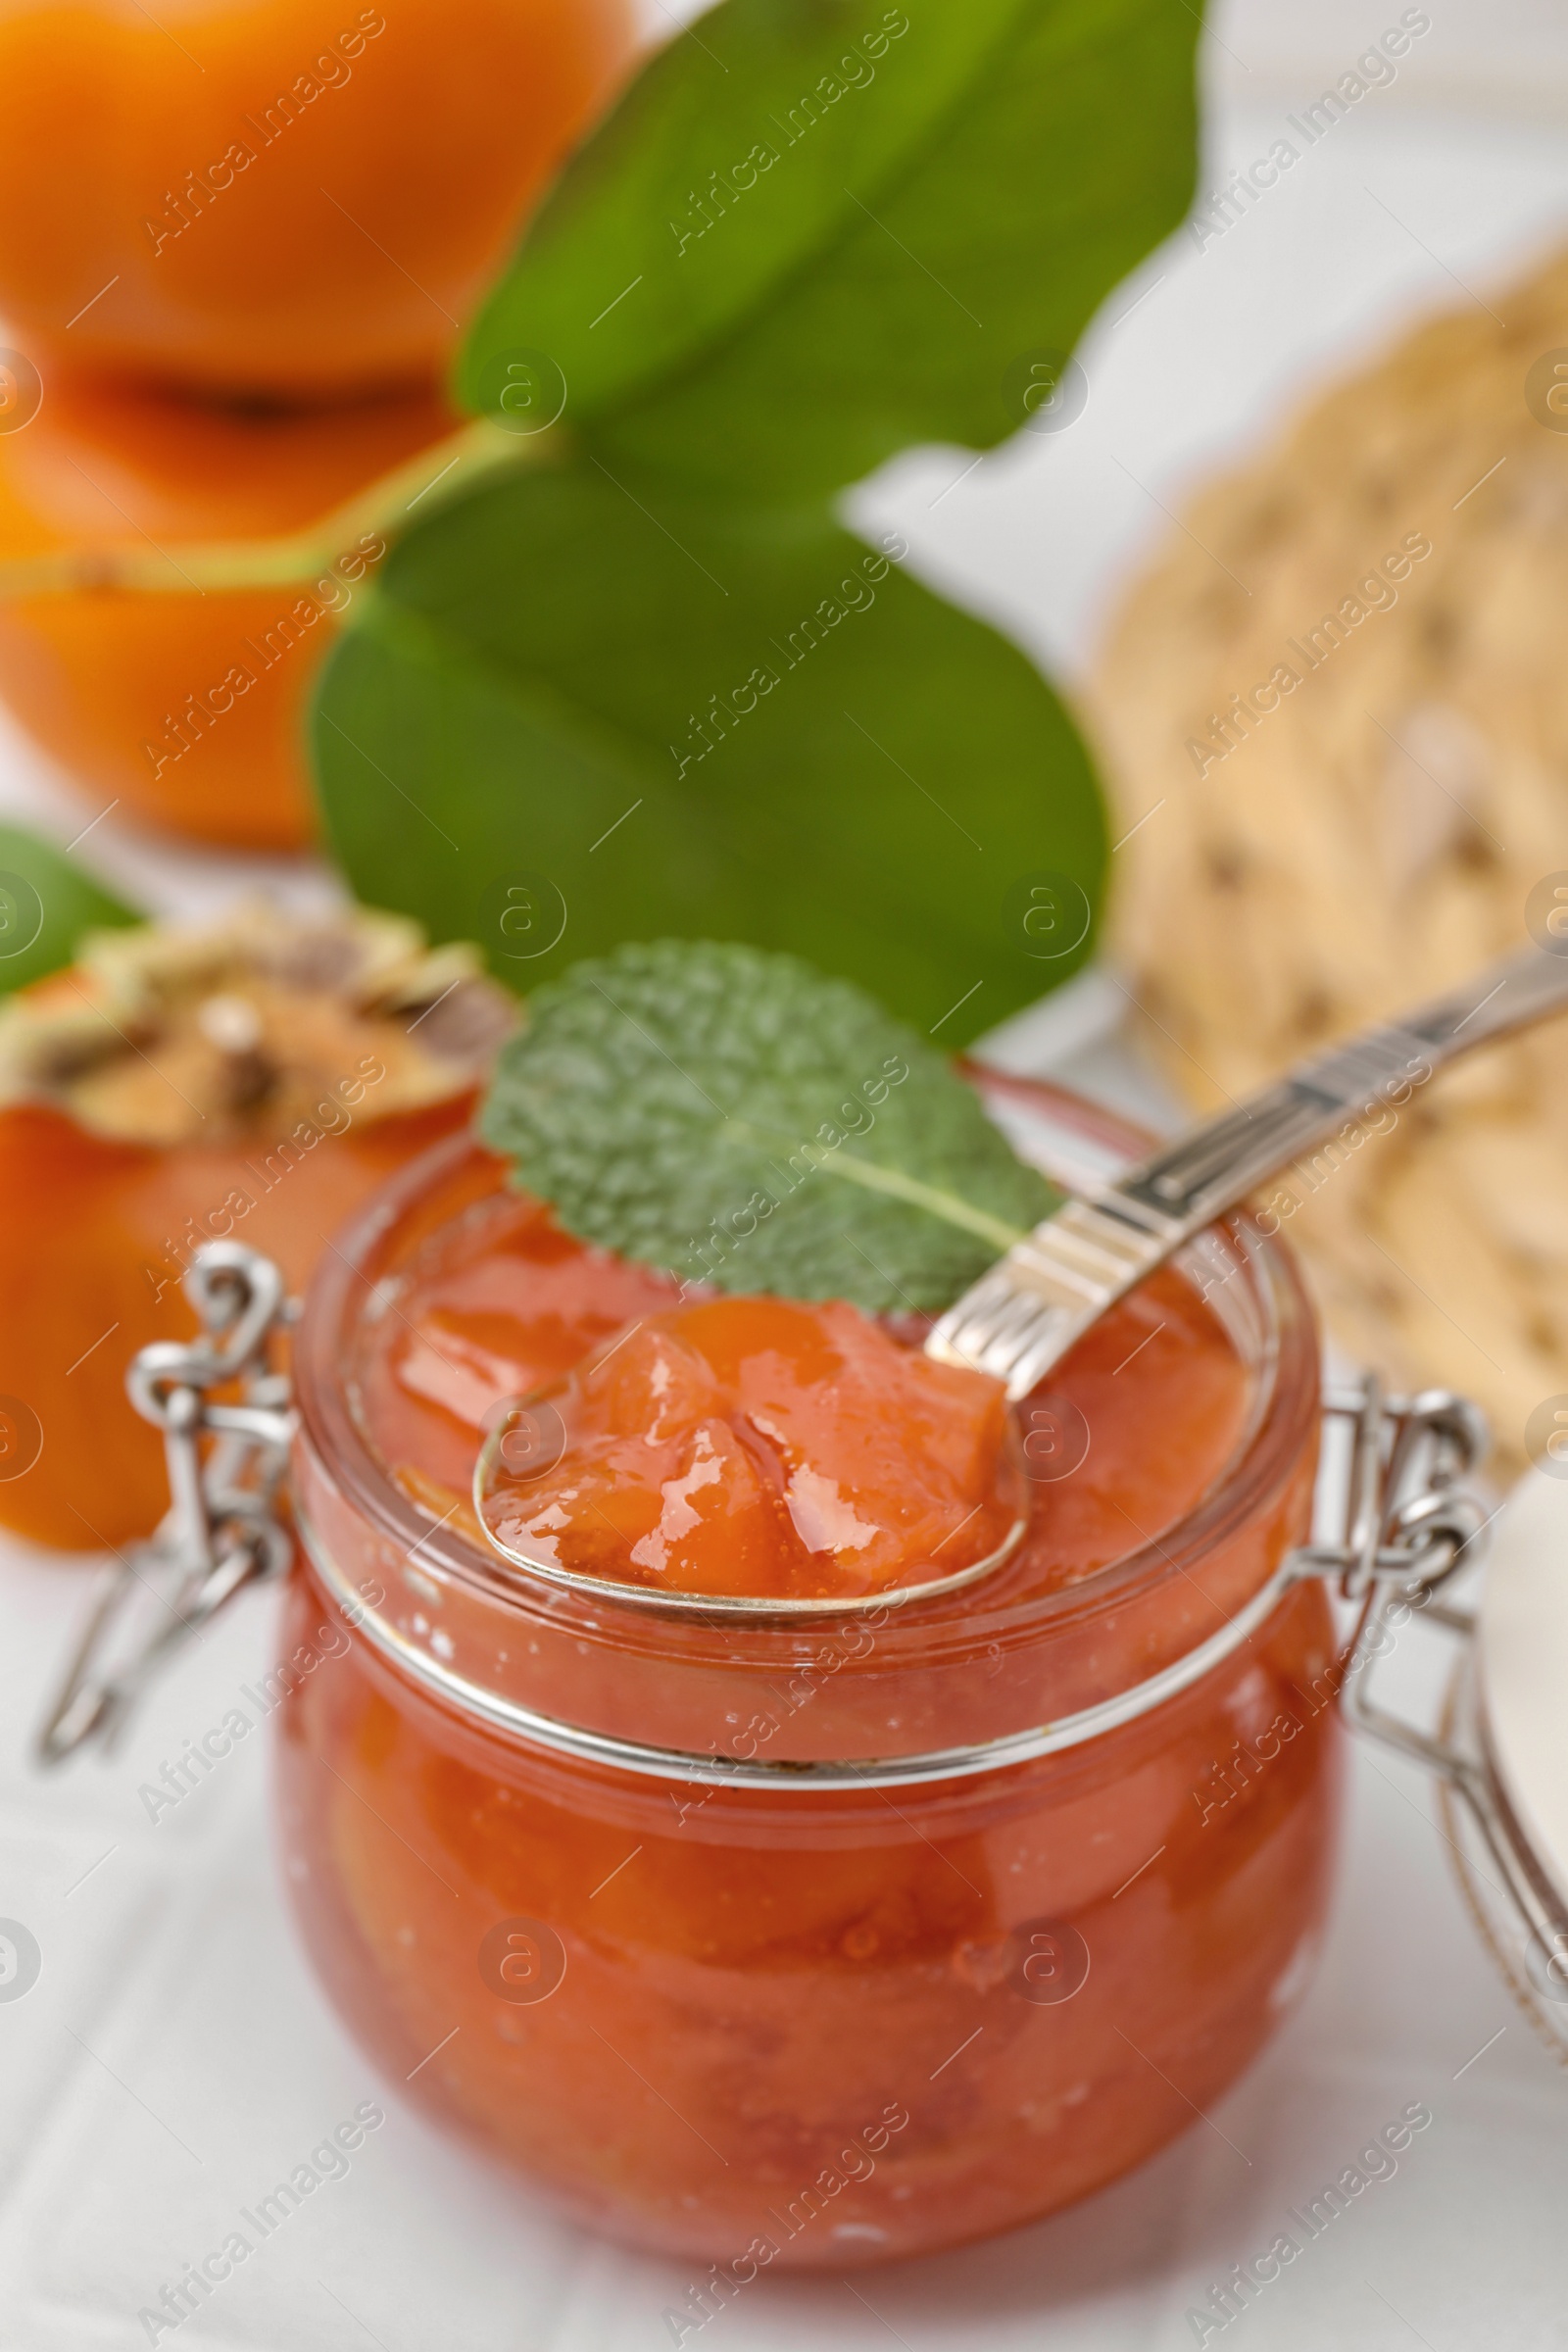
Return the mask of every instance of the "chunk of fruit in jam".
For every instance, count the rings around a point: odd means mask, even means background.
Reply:
[[[493,1534],[512,1550],[578,1574],[684,1592],[756,1597],[853,1598],[950,1576],[999,1548],[1016,1518],[1007,1406],[998,1381],[932,1361],[849,1304],[736,1296],[684,1305],[636,1327],[594,1370],[576,1375],[552,1398],[564,1423],[565,1450],[539,1476],[510,1469],[504,1445],[484,1513]]]

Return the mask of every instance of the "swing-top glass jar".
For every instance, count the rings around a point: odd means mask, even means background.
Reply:
[[[1339,1782],[1336,1644],[1322,1582],[1292,1581],[1288,1556],[1306,1535],[1318,1436],[1317,1331],[1288,1253],[1240,1217],[1216,1228],[1102,1321],[1023,1410],[1029,1531],[1006,1564],[966,1589],[805,1623],[643,1607],[532,1579],[486,1543],[466,1495],[476,1450],[501,1397],[536,1387],[671,1301],[661,1278],[571,1243],[488,1152],[460,1140],[394,1181],[321,1264],[298,1334],[295,1504],[305,1557],[290,1592],[280,1794],[290,1881],[307,1943],[349,2027],[409,2097],[529,2176],[584,2223],[710,2266],[709,2302],[769,2266],[843,2267],[937,2249],[1036,2218],[1107,2182],[1191,2125],[1258,2051],[1305,1982],[1329,1888]],[[987,1090],[1017,1132],[1064,1112],[1054,1092],[997,1080]],[[1070,1115],[1089,1151],[1120,1139],[1082,1107]]]

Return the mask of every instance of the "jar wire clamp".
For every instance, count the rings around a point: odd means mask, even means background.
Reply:
[[[1339,1690],[1342,1712],[1356,1731],[1434,1773],[1447,1840],[1467,1901],[1514,1992],[1556,2055],[1568,2063],[1568,1909],[1535,1851],[1488,1751],[1487,1726],[1477,1685],[1477,1611],[1436,1595],[1451,1576],[1481,1559],[1495,1515],[1455,1483],[1482,1458],[1486,1428],[1474,1406],[1438,1391],[1383,1408],[1381,1438],[1373,1439],[1368,1403],[1354,1432],[1343,1552],[1329,1544],[1322,1554],[1326,1573],[1342,1561],[1343,1591],[1363,1603]],[[1375,1681],[1403,1630],[1416,1616],[1457,1645],[1438,1725],[1425,1729],[1374,1697]],[[1380,1525],[1369,1465],[1380,1447],[1386,1502]],[[1353,1418],[1353,1399],[1341,1409]]]
[[[35,1744],[39,1761],[55,1765],[95,1738],[112,1747],[143,1687],[171,1656],[199,1634],[245,1586],[281,1577],[292,1555],[292,1536],[280,1513],[280,1492],[294,1428],[288,1376],[273,1365],[274,1339],[297,1314],[277,1266],[259,1252],[231,1241],[204,1244],[184,1276],[183,1288],[203,1326],[203,1335],[190,1343],[157,1343],[141,1348],[127,1372],[127,1391],[134,1408],[164,1434],[172,1506],[151,1538],[128,1547],[107,1567],[78,1644]]]

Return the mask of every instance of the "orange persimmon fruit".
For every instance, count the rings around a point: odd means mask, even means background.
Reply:
[[[458,945],[427,952],[416,924],[362,909],[306,920],[256,904],[200,929],[151,926],[91,935],[74,965],[11,999],[0,1012],[0,1524],[40,1544],[80,1552],[149,1535],[169,1505],[161,1437],[134,1414],[123,1390],[127,1363],[144,1343],[190,1338],[198,1327],[180,1279],[202,1240],[232,1238],[278,1259],[292,1291],[302,1288],[328,1238],[389,1173],[466,1122],[496,1046],[514,1019],[512,999],[479,974],[476,951]]]
[[[630,0],[167,0],[154,12],[126,0],[0,0],[0,153],[5,157],[5,200],[0,212],[0,315],[32,363],[218,391],[307,399],[426,377],[440,368],[544,184],[624,73],[635,41]]]
[[[318,571],[288,585],[208,593],[103,587],[0,599],[0,697],[37,744],[89,792],[130,815],[225,845],[282,850],[302,847],[314,829],[304,743],[304,706],[336,622],[385,545],[372,531]],[[164,550],[177,574],[182,544],[277,537],[305,528],[453,429],[457,419],[433,390],[313,412],[249,413],[53,379],[37,413],[23,429],[0,434],[0,562],[95,549]]]

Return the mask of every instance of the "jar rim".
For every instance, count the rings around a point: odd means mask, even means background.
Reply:
[[[986,1641],[1032,1640],[1101,1617],[1186,1572],[1283,1491],[1316,1433],[1319,1347],[1315,1314],[1292,1252],[1244,1211],[1209,1228],[1189,1250],[1228,1254],[1239,1291],[1261,1320],[1251,1409],[1231,1454],[1203,1491],[1177,1519],[1102,1567],[1054,1591],[999,1597],[981,1585],[952,1598],[972,1605],[954,1614],[936,1600],[892,1611],[886,1638],[933,1662]],[[378,1457],[351,1403],[342,1372],[363,1307],[355,1292],[375,1290],[374,1263],[427,1197],[435,1199],[469,1165],[503,1165],[470,1132],[447,1139],[391,1177],[318,1260],[293,1346],[300,1441],[373,1533],[437,1582],[447,1580],[514,1617],[519,1626],[546,1616],[554,1629],[612,1638],[626,1650],[658,1654],[642,1614],[612,1597],[587,1599],[524,1588],[514,1573],[412,1500]],[[1056,1086],[971,1067],[966,1072],[995,1102],[1064,1119],[1093,1146],[1133,1155],[1145,1141],[1128,1123]],[[713,1629],[714,1658],[782,1661],[799,1630],[724,1625]],[[1195,1630],[1193,1648],[1203,1645],[1206,1630]],[[1228,1616],[1216,1602],[1214,1623]]]

